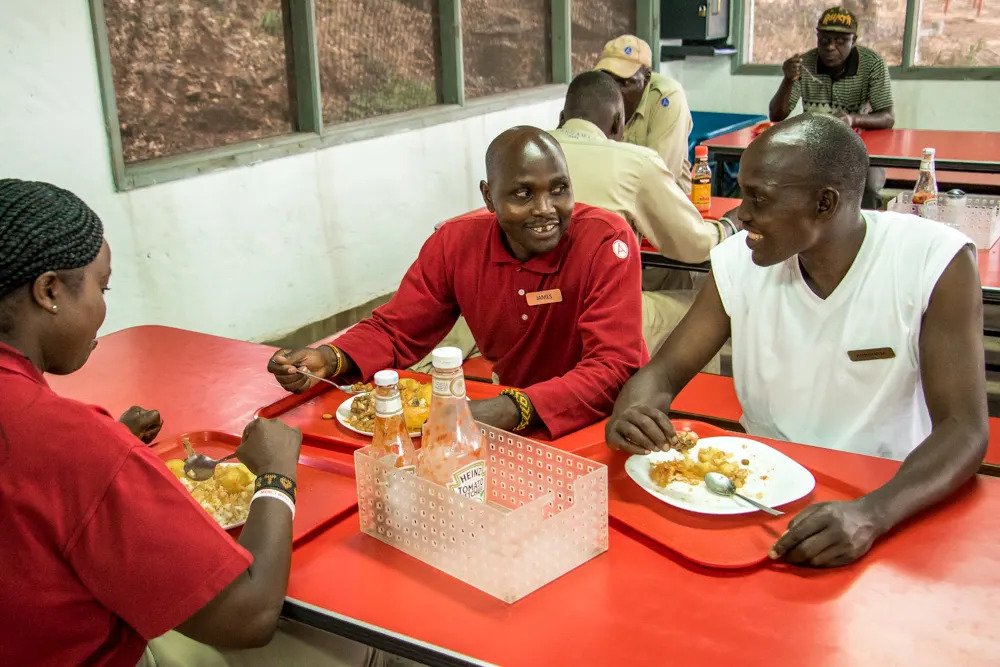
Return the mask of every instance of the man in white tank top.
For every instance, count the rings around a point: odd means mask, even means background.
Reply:
[[[965,236],[944,225],[905,215],[860,210],[869,156],[857,134],[832,117],[804,114],[774,126],[752,143],[742,156],[739,179],[744,198],[737,212],[745,230],[712,250],[712,275],[684,320],[650,362],[625,385],[607,427],[608,445],[637,454],[669,447],[677,438],[667,416],[673,398],[731,336],[735,386],[744,412],[742,422],[750,434],[904,461],[894,478],[883,487],[855,501],[812,505],[796,517],[768,555],[799,564],[836,567],[866,554],[875,539],[906,518],[945,497],[974,475],[985,454],[988,432],[982,337],[981,289],[973,247]]]

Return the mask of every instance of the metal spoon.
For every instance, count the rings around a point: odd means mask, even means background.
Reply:
[[[768,513],[774,516],[781,516],[785,513],[769,507],[755,501],[741,494],[736,492],[734,483],[728,477],[716,472],[708,472],[705,477],[706,487],[712,492],[716,494],[730,497],[735,496]]]
[[[362,392],[353,391],[351,385],[340,385],[326,378],[322,378],[300,368],[294,369],[299,373],[310,378],[329,384],[341,391],[349,394],[364,393]]]
[[[203,454],[193,454],[185,459],[183,468],[185,476],[194,481],[204,481],[213,477],[216,466],[222,462],[236,458],[237,454],[235,452],[219,459],[214,460]]]

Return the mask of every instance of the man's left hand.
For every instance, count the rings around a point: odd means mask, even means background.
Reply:
[[[853,127],[855,123],[854,115],[838,111],[833,114],[836,118],[844,123],[849,127]]]
[[[791,521],[788,529],[775,544],[768,554],[771,559],[781,559],[796,565],[819,567],[836,567],[855,561],[869,551],[873,543],[883,532],[879,527],[876,515],[867,505],[864,499],[845,502],[825,502],[809,506]]]
[[[155,410],[146,410],[137,406],[133,406],[126,411],[119,419],[133,434],[143,442],[147,444],[151,443],[156,438],[162,427],[163,423],[159,412]]]
[[[474,418],[478,421],[506,430],[511,431],[520,424],[521,416],[519,408],[511,399],[504,395],[501,395],[493,398],[470,401],[470,409]]]

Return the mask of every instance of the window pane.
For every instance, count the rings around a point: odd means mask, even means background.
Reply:
[[[636,0],[572,0],[572,62],[574,75],[592,69],[597,63],[605,43],[623,34],[635,34],[636,26]]]
[[[750,62],[765,64],[779,64],[796,53],[802,53],[816,47],[816,26],[822,12],[837,3],[832,0],[753,0],[751,7],[751,37]],[[906,0],[867,0],[848,7],[857,15],[859,28],[858,43],[876,51],[891,66],[901,64],[906,5]]]
[[[550,9],[548,0],[462,0],[463,55],[465,74],[465,97],[472,98],[513,90],[534,87],[551,82]]]
[[[983,0],[935,0],[934,2],[922,3],[914,64],[925,66],[972,67],[1000,66],[1000,4]]]
[[[436,0],[316,0],[317,42],[324,122],[330,124],[357,120],[434,105],[440,102],[439,18]]]
[[[236,142],[292,132],[292,115],[287,81],[284,33],[281,0],[188,0],[179,3],[156,0],[104,0],[114,83],[125,161],[130,162],[220,146]]]

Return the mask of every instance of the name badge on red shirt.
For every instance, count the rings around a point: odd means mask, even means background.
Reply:
[[[562,302],[561,289],[556,289],[526,293],[526,298],[528,306],[535,306],[552,304]]]

